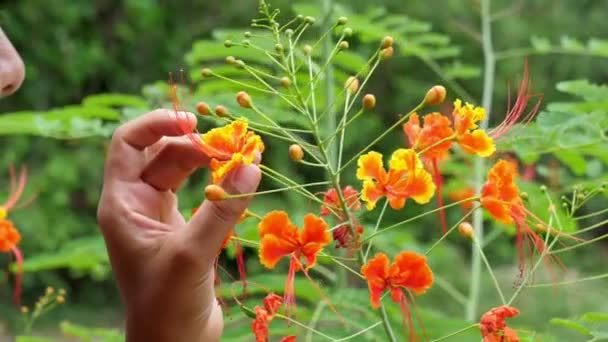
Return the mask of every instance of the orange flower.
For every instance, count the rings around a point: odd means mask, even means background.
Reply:
[[[480,328],[483,339],[483,342],[519,342],[520,340],[515,330],[508,328],[506,325],[505,319],[515,317],[520,313],[518,309],[508,306],[498,306],[483,314],[480,320]]]
[[[457,99],[454,103],[453,117],[454,119],[454,127],[456,131],[458,141],[461,146],[466,152],[478,155],[482,157],[487,157],[493,154],[496,149],[493,141],[484,130],[478,128],[478,122],[482,121],[485,117],[485,109],[481,107],[476,107],[471,104],[467,103],[463,106],[461,100]]]
[[[13,250],[17,245],[21,239],[20,233],[16,230],[12,222],[12,221],[4,219],[0,219],[0,252],[9,252]]]
[[[218,183],[222,178],[232,170],[242,164],[247,165],[251,164],[257,156],[255,154],[264,152],[264,145],[260,137],[256,134],[247,130],[248,125],[246,121],[242,120],[236,120],[231,123],[223,127],[213,129],[204,134],[196,136],[195,141],[202,151],[211,158],[210,168],[211,168],[214,183]]]
[[[433,280],[433,275],[431,270],[427,263],[426,257],[414,252],[405,251],[397,255],[394,262],[389,265],[389,259],[385,254],[379,253],[371,259],[361,268],[361,272],[368,282],[368,286],[370,293],[370,300],[373,308],[376,309],[380,307],[380,299],[385,290],[389,291],[393,301],[399,304],[404,318],[407,322],[411,340],[415,339],[410,307],[407,297],[404,291],[408,292],[413,301],[414,296],[410,293],[413,292],[418,295],[422,294],[432,286]]]
[[[417,113],[413,113],[410,117],[407,123],[403,124],[403,129],[408,139],[411,148],[417,151],[424,151],[421,156],[431,159],[442,160],[448,157],[448,153],[452,143],[452,138],[455,137],[453,129],[451,127],[451,121],[445,116],[439,113],[432,113],[424,116],[424,125],[420,126],[420,121]]]
[[[423,204],[428,202],[435,192],[435,185],[432,180],[430,174],[424,169],[422,164],[415,151],[411,149],[398,149],[393,154],[389,163],[389,169],[387,172],[384,168],[381,154],[376,152],[370,152],[359,157],[357,173],[357,178],[363,181],[362,199],[367,203],[367,209],[372,210],[380,198],[386,196],[392,209],[399,209],[403,208],[407,199],[411,198],[418,203]]]
[[[526,220],[529,215],[538,221],[544,226],[544,223],[537,218],[526,209],[520,196],[520,191],[514,181],[518,174],[516,164],[503,160],[499,160],[488,173],[488,179],[482,188],[481,195],[481,204],[496,220],[505,224],[515,224],[516,230],[516,244],[519,254],[519,261],[520,277],[523,276],[525,263],[525,255],[524,240],[527,240],[527,247],[532,246],[541,256],[546,248],[544,240],[535,232],[530,228]],[[553,262],[560,267],[564,267],[557,255],[545,254],[544,258],[550,269]],[[562,233],[558,234],[574,239],[573,237]],[[533,257],[533,251],[529,248],[530,256]]]
[[[298,227],[291,222],[287,214],[283,211],[272,211],[265,216],[259,224],[259,232],[261,240],[260,247],[260,260],[262,264],[268,268],[272,269],[282,257],[292,254],[297,258],[303,256],[306,260],[306,268],[307,270],[314,266],[316,262],[316,256],[331,240],[327,224],[320,218],[312,214],[307,214],[304,218],[304,227],[302,231],[298,233]]]
[[[304,228],[300,231],[290,220],[286,212],[282,211],[271,211],[261,221],[258,227],[261,240],[259,253],[260,263],[270,269],[274,268],[281,258],[290,255],[290,264],[285,289],[285,301],[289,311],[295,304],[295,291],[294,284],[296,272],[300,270],[312,281],[308,275],[308,270],[316,264],[317,254],[330,243],[331,239],[327,223],[322,219],[312,214],[307,214],[304,218]],[[305,268],[300,261],[301,256],[305,258],[306,264]]]
[[[333,229],[332,232],[333,237],[336,242],[336,248],[346,248],[353,249],[357,247],[359,235],[363,233],[363,227],[358,222],[356,218],[352,218],[355,224],[355,230],[356,236],[353,237],[353,231],[351,227],[349,217],[343,212],[338,194],[335,188],[332,188],[325,193],[323,201],[324,205],[321,207],[320,216],[327,216],[332,212],[341,225]],[[359,192],[350,186],[346,186],[342,191],[345,201],[350,211],[360,211],[361,205],[359,198]]]
[[[4,204],[0,204],[0,252],[11,252],[15,257],[17,269],[15,280],[14,297],[14,302],[19,306],[20,300],[22,271],[23,265],[23,256],[20,250],[17,246],[21,239],[20,233],[15,228],[12,221],[6,219],[9,212],[14,208],[21,197],[25,188],[27,177],[27,169],[23,165],[18,176],[13,165],[10,165],[9,169],[10,179],[10,188],[9,195]]]

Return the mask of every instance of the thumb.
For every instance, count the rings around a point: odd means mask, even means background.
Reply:
[[[213,201],[205,200],[188,224],[187,228],[184,232],[186,235],[183,243],[190,245],[192,249],[200,251],[202,257],[206,260],[214,260],[223,241],[228,233],[234,226],[251,201],[251,196],[234,199],[229,199],[221,201]],[[261,172],[257,165],[252,164],[247,166],[241,166],[228,174],[222,181],[220,185],[228,194],[242,194],[255,192],[259,184],[261,177]]]

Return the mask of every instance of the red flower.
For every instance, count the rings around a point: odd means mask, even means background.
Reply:
[[[455,135],[451,125],[451,121],[445,116],[439,113],[433,113],[423,116],[424,124],[422,127],[417,113],[413,113],[403,126],[403,130],[407,137],[411,148],[417,151],[423,151],[422,156],[426,158],[440,160],[447,158]]]
[[[327,216],[332,213],[341,225],[333,229],[332,233],[333,237],[336,242],[336,248],[347,248],[352,251],[358,247],[359,237],[363,232],[363,228],[354,217],[349,219],[348,215],[343,212],[339,198],[339,196],[335,188],[332,188],[325,193],[323,201],[324,205],[321,207],[320,216]],[[359,199],[359,192],[350,186],[346,186],[342,191],[345,201],[350,211],[358,211],[361,207],[361,203]],[[353,236],[350,221],[352,219],[355,224],[355,232],[356,236]]]
[[[520,313],[518,309],[508,306],[498,306],[483,314],[480,320],[480,330],[483,338],[483,342],[519,342],[520,340],[515,330],[508,328],[506,325],[505,319],[515,317]]]
[[[274,293],[270,293],[264,298],[263,303],[263,307],[257,306],[254,309],[256,316],[255,320],[252,323],[251,327],[256,339],[256,342],[265,342],[268,340],[269,330],[269,324],[272,320],[280,308],[283,302],[282,298]]]
[[[370,260],[361,268],[361,272],[367,280],[370,293],[370,300],[373,308],[376,309],[380,307],[380,299],[385,290],[388,290],[393,301],[399,304],[405,321],[407,321],[410,342],[416,339],[413,329],[410,306],[404,290],[408,292],[413,301],[412,291],[418,295],[422,294],[432,286],[433,280],[433,275],[431,270],[427,263],[425,256],[412,252],[406,251],[399,254],[395,257],[395,261],[389,265],[389,259],[385,254],[380,253]]]

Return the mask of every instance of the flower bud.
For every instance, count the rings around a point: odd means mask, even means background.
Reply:
[[[251,43],[249,39],[246,39],[242,41],[242,43],[243,47],[247,48],[250,47]]]
[[[357,78],[353,76],[350,76],[346,81],[344,86],[347,92],[352,95],[353,94],[357,93],[357,92],[359,88],[359,82]]]
[[[316,19],[314,17],[310,16],[306,16],[304,19],[305,22],[311,25],[313,25],[316,21]]]
[[[297,144],[291,144],[289,148],[289,155],[292,160],[296,162],[298,162],[302,160],[304,156],[304,152],[301,146]]]
[[[348,18],[344,16],[338,18],[337,25],[340,26],[344,25],[348,22]]]
[[[528,193],[526,192],[522,192],[521,191],[520,196],[523,200],[527,200],[529,197]]]
[[[214,184],[206,186],[205,191],[205,198],[211,201],[221,201],[225,199],[226,199],[227,195],[224,189],[217,185]]]
[[[394,50],[392,46],[381,50],[380,53],[380,57],[384,60],[389,59],[393,56],[394,52]]]
[[[244,37],[248,39],[252,36],[252,33],[250,31],[246,31],[245,33],[244,31]]]
[[[474,237],[474,230],[471,224],[467,222],[462,222],[458,227],[459,234],[463,237],[464,237],[468,239],[473,239]]]
[[[374,95],[372,94],[367,94],[363,97],[362,101],[362,105],[364,109],[368,110],[374,108],[376,104],[376,99]]]
[[[426,105],[438,105],[442,103],[445,99],[446,95],[446,88],[440,85],[435,85],[426,93],[424,101]]]
[[[304,18],[305,17],[301,14],[298,14],[296,17],[297,20],[303,20]]]
[[[20,310],[22,314],[26,314],[30,311],[29,310],[27,306],[22,306],[20,309]]]
[[[288,77],[284,76],[286,77],[282,77],[280,81],[281,86],[285,87],[286,88],[290,87],[291,83],[291,81]]]
[[[201,71],[201,75],[204,77],[208,77],[212,76],[212,70],[208,68],[203,68]]]
[[[239,91],[236,96],[237,102],[242,108],[251,108],[252,106],[252,102],[251,98],[248,93],[244,91]]]
[[[236,62],[236,58],[233,56],[227,56],[225,60],[227,64],[232,65],[234,65]]]
[[[278,53],[282,53],[284,50],[284,48],[282,44],[277,43],[276,45],[275,43],[275,51]]]
[[[220,117],[224,118],[229,116],[228,111],[228,110],[225,106],[219,105],[215,107],[215,114],[219,117]]]
[[[60,296],[57,297],[56,300],[57,303],[62,304],[65,302],[65,297],[60,295]]]
[[[312,46],[311,46],[307,44],[305,46],[304,44],[303,50],[304,54],[308,56],[309,55],[312,53]]]
[[[208,115],[211,111],[211,110],[209,106],[206,102],[200,102],[196,104],[196,109],[199,114],[204,115]]]
[[[385,49],[391,47],[392,47],[394,41],[393,37],[389,36],[385,36],[382,40],[381,45],[381,49]]]
[[[343,32],[343,33],[345,37],[349,37],[352,36],[353,30],[352,32],[352,28],[348,27],[346,27]]]
[[[287,29],[285,32],[286,36],[288,37],[292,37],[294,33],[295,32],[291,29]]]
[[[239,59],[238,59],[235,64],[238,69],[243,69],[245,66],[246,65],[244,61]]]
[[[349,48],[349,42],[344,40],[340,42],[339,47],[341,50],[345,50]]]
[[[51,287],[47,287],[46,291],[46,295],[50,295],[54,293],[54,289]]]
[[[235,44],[230,40],[225,40],[224,42],[224,46],[227,48],[229,48],[233,46]]]

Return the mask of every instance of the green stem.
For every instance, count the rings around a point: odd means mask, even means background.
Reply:
[[[482,105],[486,110],[487,114],[485,119],[481,122],[480,126],[483,130],[487,128],[491,110],[494,79],[495,67],[495,59],[492,40],[491,14],[490,13],[491,0],[481,0],[481,26],[483,42],[484,64],[484,77]],[[477,309],[479,301],[481,280],[482,256],[479,248],[473,243],[472,250],[471,277],[471,284],[469,294],[469,299],[466,309],[466,319],[473,322],[477,316]],[[475,240],[481,247],[484,243],[483,211],[476,211],[473,217],[473,223],[475,234]],[[475,184],[476,192],[479,194],[484,180],[484,173],[485,167],[483,158],[477,158],[475,161]]]
[[[431,342],[436,342],[448,339],[449,338],[462,333],[471,329],[474,328],[478,327],[480,325],[477,323],[464,328],[447,335],[430,341]]]
[[[382,302],[380,302],[380,314],[385,331],[389,341],[393,342],[397,342],[397,338],[396,338],[391,326],[390,323],[387,313],[384,306]]]

